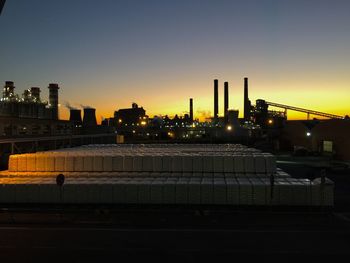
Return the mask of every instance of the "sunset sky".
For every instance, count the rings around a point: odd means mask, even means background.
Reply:
[[[241,116],[243,111],[243,77],[249,77],[250,99],[255,105],[255,100],[261,98],[269,101],[341,115],[350,114],[350,1],[346,0],[183,0],[64,0],[60,1],[38,0],[8,0],[0,17],[0,81],[2,86],[7,79],[15,82],[16,92],[22,94],[24,89],[34,86],[42,87],[42,99],[48,99],[47,84],[53,82],[60,84],[61,118],[68,118],[68,111],[64,106],[67,102],[73,106],[88,105],[97,108],[97,119],[112,116],[115,109],[129,107],[133,101],[145,108],[148,115],[161,114],[183,114],[188,111],[189,98],[194,97],[194,111],[197,118],[213,112],[213,79],[218,78],[220,87],[219,92],[220,99],[219,114],[223,115],[223,82],[228,80],[230,87],[230,108],[239,109]],[[306,118],[305,114],[289,112],[289,119]]]

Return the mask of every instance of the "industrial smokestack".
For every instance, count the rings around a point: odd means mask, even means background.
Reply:
[[[248,79],[246,76],[244,79],[244,120],[246,121],[250,120],[250,109],[251,107],[249,99],[248,90]]]
[[[71,107],[70,112],[70,121],[74,123],[74,125],[82,125],[81,110],[79,109],[72,109]]]
[[[214,120],[217,124],[218,118],[218,79],[214,79]]]
[[[190,108],[190,119],[192,123],[193,121],[193,98],[190,98],[190,106],[189,104]]]
[[[97,124],[95,112],[96,110],[93,108],[84,108],[83,125],[83,126],[88,127],[98,126],[97,125]]]
[[[40,92],[41,92],[39,87],[31,87],[30,91],[32,100],[36,102],[40,102]]]
[[[58,120],[58,91],[59,87],[58,84],[54,83],[50,83],[48,87],[49,91],[49,107],[51,108],[52,114],[52,119]]]
[[[229,101],[229,97],[228,82],[224,82],[224,116],[225,124],[229,123],[228,122],[228,113]]]

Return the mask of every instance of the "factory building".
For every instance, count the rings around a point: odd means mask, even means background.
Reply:
[[[59,88],[58,84],[49,84],[49,103],[43,102],[40,97],[40,93],[41,91],[39,87],[32,87],[24,91],[23,95],[21,97],[17,94],[15,94],[15,87],[14,82],[10,81],[6,81],[3,90],[2,97],[0,100],[0,117],[25,118],[39,119],[58,120],[58,90]]]
[[[147,117],[146,112],[142,107],[138,107],[137,103],[132,103],[132,107],[131,108],[119,109],[120,110],[114,112],[114,117],[117,127],[123,127],[142,126],[146,126],[148,122],[148,115]]]
[[[288,121],[283,129],[282,128],[280,139],[279,137],[281,150],[297,150],[302,148],[310,152],[316,152],[331,156],[340,160],[350,161],[350,142],[349,138],[350,130],[350,119],[330,119],[328,120],[319,120],[301,121],[297,120],[293,121]]]
[[[49,84],[49,103],[43,102],[40,96],[41,91],[39,87],[32,87],[29,89],[25,90],[21,96],[15,93],[15,86],[13,81],[6,81],[3,89],[2,96],[0,100],[0,137],[17,137],[40,136],[63,135],[67,135],[72,133],[73,127],[72,123],[68,121],[58,120],[58,93],[59,85],[53,83]]]

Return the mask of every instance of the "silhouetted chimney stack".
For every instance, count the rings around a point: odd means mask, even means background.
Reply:
[[[229,89],[228,82],[224,82],[224,116],[225,124],[229,123],[228,122],[228,115],[229,99],[229,92],[228,87]]]
[[[54,83],[50,83],[48,87],[49,91],[49,107],[51,108],[52,114],[52,119],[58,119],[58,91],[59,87],[58,84]]]
[[[71,120],[74,124],[75,125],[82,125],[82,123],[81,110],[79,109],[70,109],[70,122]]]
[[[218,120],[218,79],[214,79],[214,120],[217,124]]]
[[[250,116],[251,104],[249,99],[248,90],[248,79],[246,76],[244,79],[244,119],[245,121],[249,121],[250,120]]]
[[[193,98],[190,98],[190,119],[192,123],[193,121]]]
[[[84,108],[83,124],[83,126],[88,127],[98,126],[97,125],[97,123],[95,113],[96,110],[93,108]]]

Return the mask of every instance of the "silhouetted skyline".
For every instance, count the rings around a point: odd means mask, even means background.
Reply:
[[[180,114],[188,109],[188,98],[194,98],[194,115],[198,118],[200,112],[212,111],[212,79],[219,79],[219,105],[223,105],[223,81],[230,82],[229,108],[239,109],[243,116],[243,77],[250,77],[250,99],[254,101],[259,98],[271,101],[343,115],[348,114],[350,55],[349,15],[350,4],[347,0],[279,1],[237,1],[225,0],[213,1],[197,0],[103,1],[7,1],[0,18],[0,30],[3,36],[0,47],[2,61],[0,65],[1,81],[14,80],[18,93],[32,86],[46,87],[47,83],[58,82],[62,90],[60,100],[61,106],[68,102],[72,105],[86,104],[97,108],[97,118],[112,116],[114,110],[126,107],[133,101],[145,107],[150,115],[159,114]],[[62,118],[68,118],[68,111],[62,106]],[[291,112],[290,117],[305,117]],[[223,116],[223,107],[219,107],[219,115]]]

